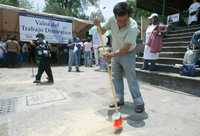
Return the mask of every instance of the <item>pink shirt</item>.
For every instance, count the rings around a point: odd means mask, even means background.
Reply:
[[[84,50],[87,51],[91,51],[92,45],[92,43],[90,42],[85,42],[84,45]]]

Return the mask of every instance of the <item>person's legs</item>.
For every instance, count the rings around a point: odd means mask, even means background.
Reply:
[[[88,52],[84,51],[84,64],[86,68],[87,66],[87,53]]]
[[[90,53],[91,52],[87,51],[87,66],[90,66]]]
[[[143,68],[141,69],[148,70],[149,66],[148,63],[150,62],[148,60],[144,60]]]
[[[11,67],[12,63],[11,65],[12,61],[11,63],[11,52],[7,52],[6,58],[7,62],[7,66],[10,67]]]
[[[92,66],[92,60],[91,51],[88,51],[88,65],[91,66]]]
[[[156,60],[150,60],[150,64],[151,62],[149,70],[151,71],[155,71],[156,69]]]
[[[141,95],[138,82],[136,78],[135,63],[135,55],[133,54],[129,54],[125,56],[122,56],[120,59],[120,63],[123,67],[124,73],[125,71],[125,76],[126,76],[129,88],[130,91],[135,105],[142,105],[144,104],[143,99]]]
[[[81,49],[78,49],[77,54],[77,60],[79,67],[81,64]]]
[[[99,65],[99,54],[98,49],[94,49],[95,60],[95,64],[98,65]]]
[[[18,59],[20,62],[20,57],[19,59],[20,56],[16,53],[12,52],[12,56],[11,54],[12,58],[11,56],[12,61],[11,59],[12,65],[12,67],[16,67]]]
[[[40,60],[38,68],[38,71],[36,76],[36,80],[39,81],[41,80],[41,77],[45,69],[44,61],[42,60]]]
[[[77,72],[81,72],[79,70],[79,58],[78,54],[79,56],[78,52],[75,52],[74,54],[74,58],[76,69]]]
[[[69,49],[69,56],[68,61],[69,73],[72,69],[73,61],[73,50],[71,49]]]
[[[49,82],[53,82],[54,81],[53,78],[52,72],[49,60],[47,58],[46,60],[45,67],[45,71],[48,76],[48,78]]]
[[[113,58],[111,63],[112,65],[111,69],[112,73],[112,81],[115,88],[116,93],[117,97],[119,103],[124,103],[124,88],[123,75],[123,71],[122,67],[118,61],[119,61],[119,57],[115,57],[117,58]]]

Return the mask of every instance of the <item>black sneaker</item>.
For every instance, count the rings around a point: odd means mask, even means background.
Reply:
[[[40,80],[36,80],[34,81],[32,82],[34,83],[41,83]]]
[[[48,80],[47,83],[49,84],[53,84],[55,82],[52,80]]]
[[[80,72],[80,70],[78,69],[76,69],[76,72]]]
[[[68,72],[71,72],[71,69],[68,69]]]
[[[135,107],[135,111],[136,113],[140,113],[144,112],[145,108],[144,104],[140,105],[136,105]]]
[[[117,107],[119,107],[124,106],[124,102],[117,102]],[[112,102],[109,106],[110,108],[114,108],[115,106],[114,102],[113,104]]]

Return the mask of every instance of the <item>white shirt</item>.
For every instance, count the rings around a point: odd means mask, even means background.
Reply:
[[[95,49],[99,47],[100,43],[100,38],[98,32],[94,32],[92,35],[92,38],[93,46]]]
[[[136,40],[138,32],[138,28],[136,27],[138,27],[136,21],[131,18],[130,17],[127,25],[128,26],[122,27],[124,28],[119,29],[119,27],[115,18],[116,17],[111,17],[105,25],[104,28],[107,30],[111,30],[112,36],[112,45],[113,51],[119,50],[119,49],[123,48],[125,44],[130,44],[132,45],[129,50],[130,51],[132,51],[136,46]]]
[[[90,42],[85,42],[84,45],[84,51],[91,51],[92,45],[92,43]]]

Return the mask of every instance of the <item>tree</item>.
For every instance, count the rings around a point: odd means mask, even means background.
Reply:
[[[11,5],[12,6],[24,8],[28,9],[32,9],[33,8],[28,0],[0,0],[0,4]]]
[[[45,0],[46,4],[46,6],[44,11],[50,13],[65,15],[70,16],[85,18],[86,17],[85,14],[85,9],[86,9],[91,5],[95,5],[98,0]]]
[[[0,0],[0,4],[2,4],[14,6],[18,6],[18,0]]]
[[[94,20],[97,16],[99,18],[102,23],[103,21],[104,23],[105,19],[101,10],[100,9],[98,10],[95,12],[96,11],[91,12],[90,16],[90,20]]]
[[[19,4],[18,2],[19,6],[19,7],[28,9],[32,9],[33,7],[29,1],[27,0],[18,0]]]
[[[132,11],[132,12],[131,16],[138,22],[140,22],[140,17],[142,16],[147,18],[151,13],[148,11],[138,8],[137,8],[136,4],[136,0],[127,0],[128,3]]]

